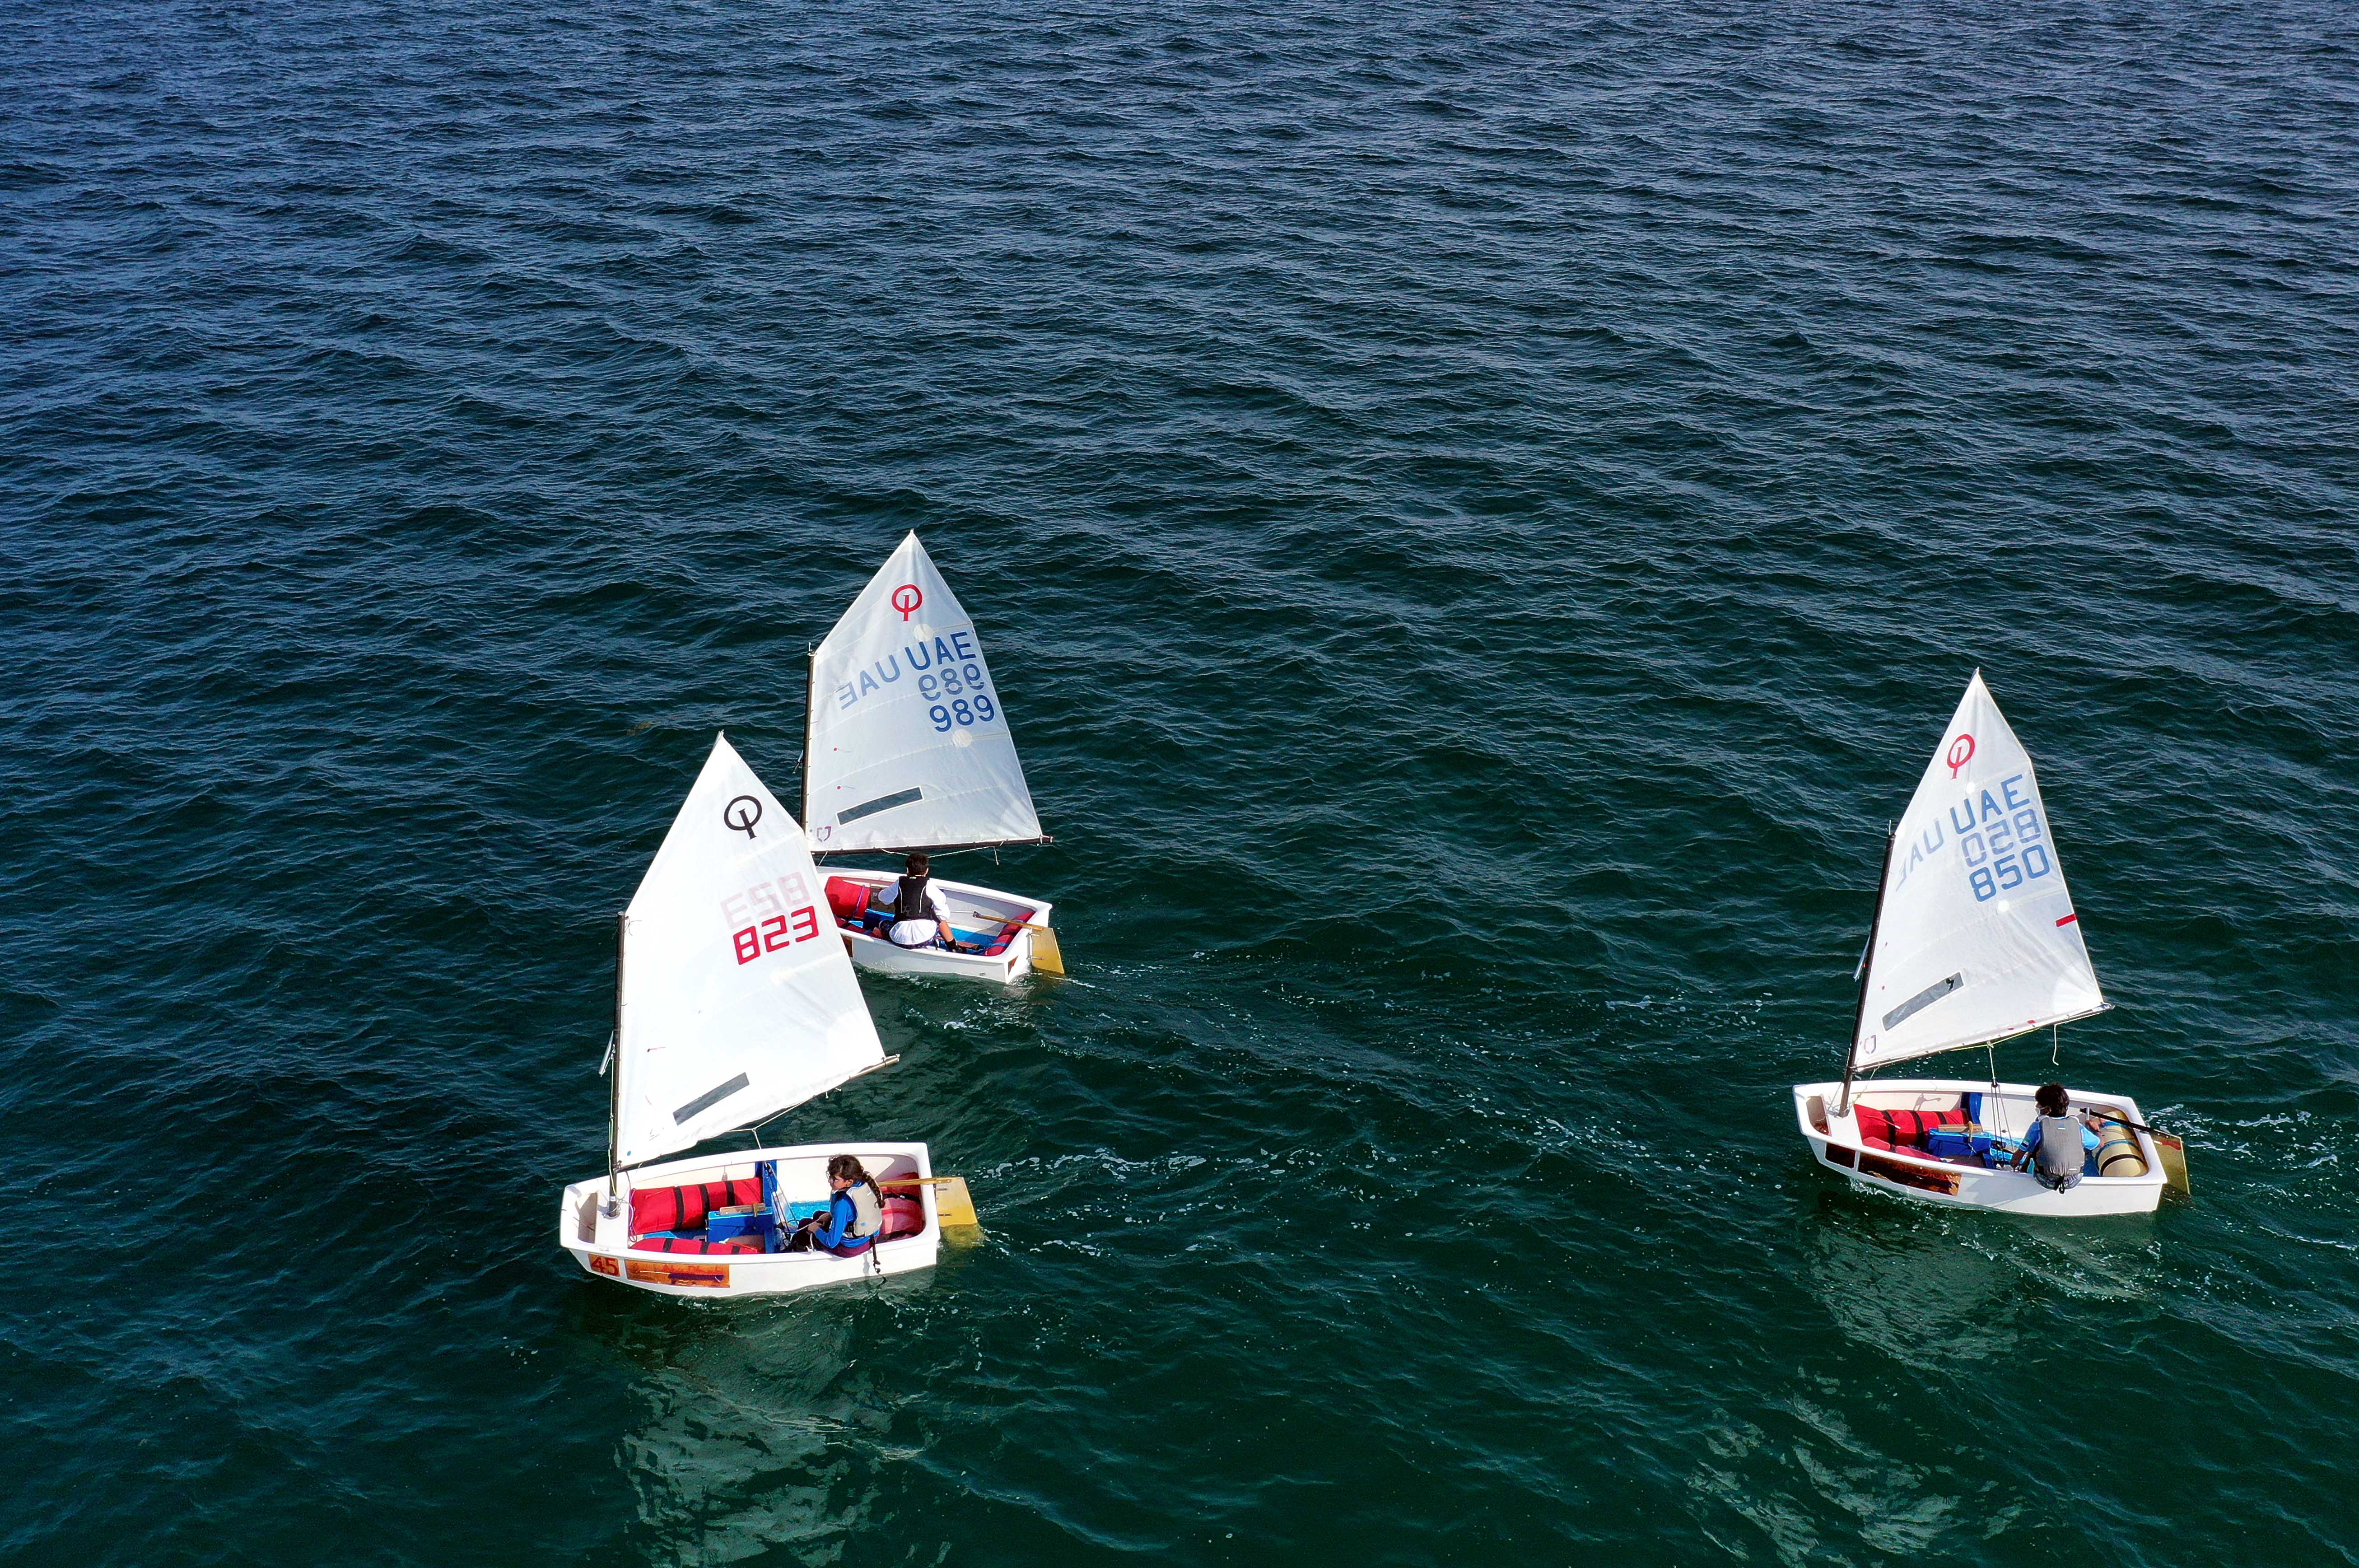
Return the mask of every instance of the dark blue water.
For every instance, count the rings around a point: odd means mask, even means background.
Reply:
[[[0,1083],[11,1232],[0,1284],[1,1558],[29,1563],[2348,1563],[2359,1558],[2359,38],[2331,4],[996,8],[139,4],[11,5],[0,128]],[[1055,846],[957,867],[1056,899],[1075,984],[1012,993],[869,981],[895,1068],[772,1125],[776,1140],[916,1135],[972,1181],[990,1234],[923,1288],[698,1310],[589,1280],[553,1245],[555,1192],[602,1160],[611,927],[719,727],[790,793],[807,648],[910,527],[979,616]],[[1881,839],[1976,666],[2032,750],[2112,1014],[2064,1031],[2063,1072],[2129,1094],[2190,1139],[2195,1197],[2147,1219],[2039,1225],[1848,1194],[1810,1165],[1785,1086],[1838,1071]],[[2001,1069],[2044,1077],[2049,1042],[2020,1041]]]

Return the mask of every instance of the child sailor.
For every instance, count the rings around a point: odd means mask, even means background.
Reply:
[[[896,947],[907,949],[943,946],[956,952],[950,905],[940,889],[931,885],[929,856],[924,852],[908,855],[904,873],[896,886],[877,888],[874,906],[893,918],[886,936]]]
[[[848,1154],[836,1154],[828,1162],[828,1179],[832,1195],[828,1214],[807,1219],[787,1245],[786,1251],[805,1251],[814,1247],[842,1258],[865,1254],[883,1227],[883,1204],[878,1188],[857,1157]]]
[[[2060,1083],[2040,1084],[2034,1094],[2038,1114],[2027,1132],[2022,1151],[2016,1162],[2017,1169],[2029,1169],[2040,1184],[2059,1192],[2068,1191],[2081,1183],[2090,1158],[2099,1149],[2100,1139],[2093,1118],[2071,1116],[2068,1092]]]

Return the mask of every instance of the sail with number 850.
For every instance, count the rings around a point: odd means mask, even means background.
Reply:
[[[1893,837],[1853,1057],[1859,1069],[1983,1043],[2097,1012],[2106,1006],[2087,953],[2030,760],[1976,671]]]

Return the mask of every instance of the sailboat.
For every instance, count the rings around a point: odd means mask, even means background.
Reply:
[[[973,624],[912,531],[878,571],[811,656],[803,784],[803,819],[812,851],[819,855],[946,851],[1047,843]],[[876,900],[895,895],[899,871],[830,867],[827,901],[854,964],[875,971],[1012,983],[1033,972],[1063,974],[1049,901],[938,877],[931,883],[948,900],[957,950],[897,947],[884,934],[891,922]]]
[[[2166,1185],[2187,1187],[2181,1141],[2151,1127],[2127,1094],[2070,1090],[2073,1115],[2098,1118],[2101,1144],[2079,1184],[2059,1192],[2013,1165],[2037,1113],[2034,1085],[1997,1081],[1995,1043],[2108,1010],[2086,948],[2029,758],[1976,670],[1902,819],[1890,833],[1843,1080],[1793,1086],[1797,1122],[1816,1160],[1864,1187],[1934,1203],[2063,1217],[2153,1212]],[[1987,1081],[1860,1078],[1860,1074],[1903,1061],[1963,1049],[1984,1049],[1991,1063]]]
[[[928,1146],[918,1142],[858,1142],[757,1149],[662,1161],[707,1139],[764,1121],[889,1063],[842,946],[830,937],[815,870],[799,827],[722,735],[618,925],[615,1023],[605,1068],[611,1073],[608,1171],[563,1189],[558,1240],[589,1273],[659,1293],[706,1298],[771,1294],[927,1269],[936,1262],[944,1225],[975,1224],[962,1181],[934,1178]],[[797,1222],[829,1203],[828,1159],[853,1154],[879,1185],[885,1223],[878,1241],[857,1257],[782,1250]]]

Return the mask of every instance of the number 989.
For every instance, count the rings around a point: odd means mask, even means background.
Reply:
[[[929,716],[938,733],[947,733],[955,725],[972,725],[979,722],[987,723],[995,717],[995,707],[989,697],[978,693],[971,699],[960,698],[946,703],[936,703],[929,710]]]

